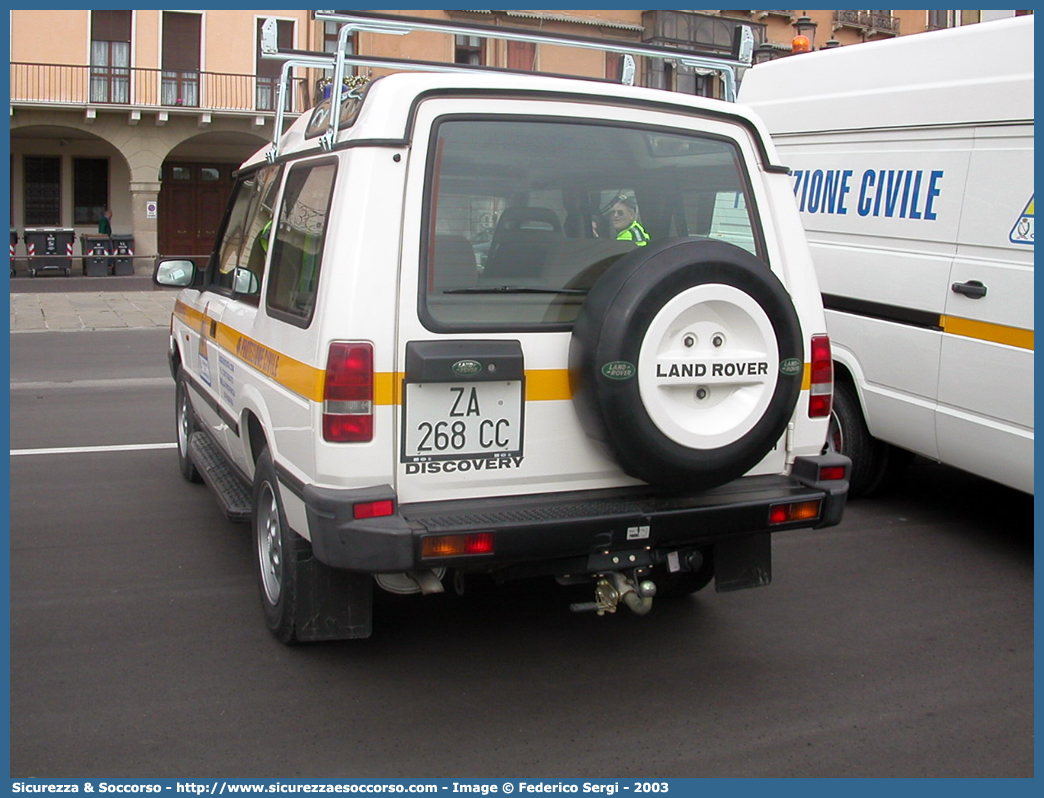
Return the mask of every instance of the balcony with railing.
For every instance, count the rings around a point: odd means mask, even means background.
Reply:
[[[866,35],[884,34],[895,36],[899,35],[899,18],[877,11],[849,10],[834,10],[834,23],[835,30],[841,27],[849,27],[861,30]]]
[[[186,109],[229,114],[275,114],[278,79],[251,75],[106,66],[61,65],[11,62],[10,99],[13,104],[50,106],[111,107],[134,109]],[[286,100],[285,112],[292,114],[302,113],[312,107],[314,99],[305,78],[293,78]]]
[[[697,12],[670,10],[646,10],[641,13],[644,30],[642,41],[656,45],[669,46],[727,57],[732,54],[738,26],[745,25],[752,30],[756,45],[765,40],[766,25],[722,16]]]

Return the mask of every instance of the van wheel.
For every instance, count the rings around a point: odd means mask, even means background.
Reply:
[[[625,473],[651,484],[693,490],[711,488],[742,476],[776,445],[792,416],[799,393],[804,360],[800,324],[788,292],[764,262],[739,247],[717,240],[673,239],[639,248],[616,261],[595,283],[579,313],[570,345],[570,376],[578,415],[588,435],[604,443]]]
[[[176,432],[179,469],[184,479],[192,483],[202,483],[202,478],[189,455],[189,438],[193,432],[197,431],[198,427],[187,389],[187,383],[180,368],[176,382]]]
[[[295,605],[299,588],[299,568],[300,556],[307,543],[289,528],[281,502],[272,458],[267,447],[262,452],[256,464],[253,493],[252,531],[257,562],[260,593],[266,624],[271,633],[283,643],[292,644],[298,641],[294,620]]]
[[[826,448],[851,458],[852,464],[849,487],[849,497],[869,496],[882,492],[899,478],[912,457],[909,453],[878,440],[870,434],[864,418],[855,388],[849,382],[839,382],[835,384]]]

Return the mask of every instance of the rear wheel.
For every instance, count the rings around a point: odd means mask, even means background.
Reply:
[[[272,457],[266,444],[256,462],[252,501],[252,531],[260,596],[267,628],[279,640],[287,645],[327,640],[339,640],[369,637],[372,629],[372,607],[373,577],[367,573],[349,572],[328,567],[316,559],[310,542],[293,530],[288,524]]]
[[[254,480],[252,524],[261,599],[267,627],[282,643],[292,644],[298,641],[294,620],[295,604],[299,588],[298,555],[306,542],[289,528],[281,502],[274,467],[267,446],[257,461]]]
[[[202,478],[189,455],[189,438],[198,428],[195,416],[187,390],[187,383],[180,368],[176,382],[176,432],[179,469],[184,479],[193,483],[202,483]]]

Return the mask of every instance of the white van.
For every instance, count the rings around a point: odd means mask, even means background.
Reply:
[[[823,292],[836,369],[833,442],[853,459],[852,494],[869,493],[884,484],[905,449],[1027,492],[1033,493],[1034,133],[1033,20],[1030,16],[786,58],[750,69],[743,78],[739,100],[754,108],[768,126],[791,178]]]

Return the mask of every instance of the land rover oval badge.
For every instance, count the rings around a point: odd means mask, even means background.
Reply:
[[[788,358],[780,362],[780,372],[791,377],[798,374],[802,371],[802,361],[797,358]]]
[[[601,373],[606,377],[615,380],[628,380],[633,378],[636,373],[636,367],[631,363],[624,361],[614,361],[604,364],[601,369]]]
[[[466,377],[476,375],[482,371],[482,364],[474,360],[463,360],[457,362],[452,365],[452,370],[456,375]]]

